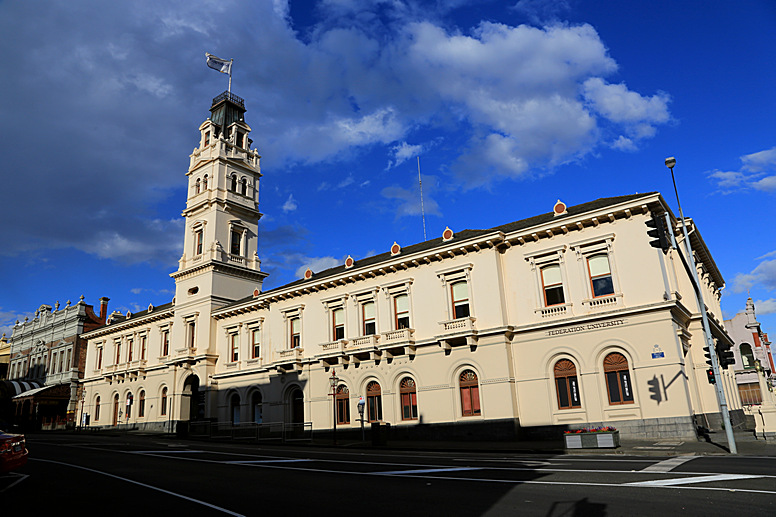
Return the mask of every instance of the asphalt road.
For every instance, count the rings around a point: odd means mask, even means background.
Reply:
[[[551,516],[592,515],[773,515],[776,511],[776,458],[684,456],[675,457],[559,456],[492,453],[336,449],[307,446],[283,446],[196,442],[153,436],[98,436],[59,434],[28,436],[30,459],[26,468],[0,479],[0,515],[267,515],[282,512],[305,515],[544,515]]]

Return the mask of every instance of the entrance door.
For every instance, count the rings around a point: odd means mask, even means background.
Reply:
[[[181,408],[180,417],[182,421],[189,420],[195,421],[204,419],[205,415],[204,393],[199,390],[200,382],[197,375],[192,374],[185,381],[181,398]]]
[[[113,420],[113,424],[111,425],[115,426],[118,424],[119,414],[119,396],[117,393],[114,397]]]
[[[290,423],[295,424],[304,424],[304,402],[302,390],[298,388],[293,388],[289,394],[290,418]]]

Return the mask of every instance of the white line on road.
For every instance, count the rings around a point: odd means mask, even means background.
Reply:
[[[421,469],[409,470],[395,471],[373,472],[369,474],[376,475],[409,475],[430,473],[447,472],[462,471],[481,470],[480,468],[472,467],[451,467],[449,468],[439,468]]]
[[[125,451],[131,454],[170,454],[191,453],[203,453],[206,451],[198,450],[190,450],[157,450],[135,451]]]
[[[22,481],[29,477],[29,475],[14,473],[12,473],[8,475],[11,476],[11,475],[19,477],[19,479],[18,479],[7,486],[4,489],[0,490],[0,493],[3,493],[8,490],[12,487],[18,484]]]
[[[227,461],[222,463],[231,464],[255,464],[278,463],[285,463],[304,462],[313,461],[309,459],[275,459],[273,460],[241,460]]]
[[[721,474],[717,475],[701,476],[685,478],[676,478],[661,480],[644,481],[627,483],[623,484],[629,486],[672,486],[688,484],[712,482],[717,481],[722,481],[746,479],[759,478],[764,476],[739,474]]]
[[[215,505],[180,494],[140,482],[105,472],[77,465],[51,460],[36,458],[31,458],[31,461],[38,461],[62,465],[70,467],[84,470],[120,480],[154,490],[190,501],[222,512],[237,517],[246,517],[243,515]]]
[[[696,456],[678,456],[654,464],[643,469],[642,472],[669,472],[675,468],[698,457]]]

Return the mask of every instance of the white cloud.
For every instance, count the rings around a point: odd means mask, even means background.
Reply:
[[[758,265],[749,273],[740,273],[735,276],[733,280],[733,292],[740,293],[756,287],[771,290],[776,290],[776,259],[771,260],[765,260]]]
[[[758,300],[754,302],[755,306],[756,313],[759,315],[773,314],[776,313],[776,298],[772,298],[765,300]]]
[[[728,193],[739,190],[746,190],[753,189],[768,193],[776,193],[776,147],[743,156],[740,157],[742,164],[740,171],[727,171],[713,170],[707,172],[707,176],[716,182],[721,192]]]
[[[287,213],[295,210],[299,207],[296,201],[293,197],[293,194],[290,194],[288,198],[284,204],[282,206],[282,210]]]
[[[307,257],[303,259],[304,263],[296,270],[295,274],[301,278],[308,267],[315,273],[323,271],[327,269],[341,265],[344,263],[344,259],[339,259],[329,256],[323,257]]]
[[[422,214],[420,192],[419,188],[414,186],[408,189],[394,185],[385,188],[381,191],[381,195],[385,198],[396,202],[395,212],[397,218],[408,216],[418,216]],[[435,190],[437,185],[437,178],[434,176],[427,176],[423,175],[422,178],[424,187],[423,196],[423,208],[427,215],[441,215],[438,204],[431,196]]]
[[[419,156],[423,150],[423,145],[412,145],[403,141],[392,147],[389,154],[392,155],[392,159],[388,163],[386,170],[396,167],[410,159]]]

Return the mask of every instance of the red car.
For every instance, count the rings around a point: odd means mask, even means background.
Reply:
[[[26,465],[28,452],[26,448],[26,444],[24,435],[12,434],[8,434],[0,430],[0,473],[6,473]]]

